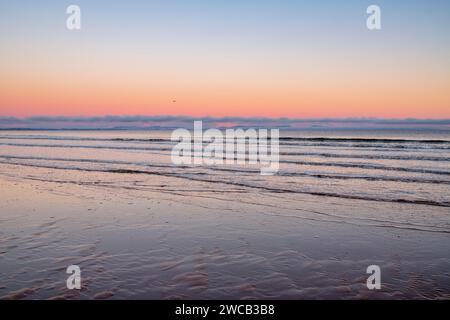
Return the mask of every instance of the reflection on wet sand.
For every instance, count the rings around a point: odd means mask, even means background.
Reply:
[[[135,298],[140,299],[235,298],[243,299],[262,298],[448,298],[449,286],[448,226],[444,217],[444,208],[436,207],[421,214],[436,217],[433,223],[425,223],[425,216],[409,215],[408,206],[387,204],[381,208],[379,204],[332,199],[325,201],[314,196],[292,195],[282,200],[254,192],[232,191],[227,193],[151,190],[170,181],[158,178],[148,179],[145,190],[130,187],[121,189],[97,184],[97,180],[108,182],[108,177],[97,174],[73,175],[73,181],[80,180],[85,184],[70,183],[61,188],[59,182],[18,180],[12,177],[1,178],[2,199],[1,258],[2,262],[0,292],[3,299],[82,299]],[[383,272],[383,289],[377,293],[365,288],[365,268],[371,264],[381,265]],[[65,286],[66,266],[77,263],[82,269],[82,291],[68,290]],[[377,219],[376,213],[382,209],[387,220]],[[201,185],[195,187],[191,184],[193,190],[202,189]],[[131,182],[132,175],[122,177]],[[302,208],[294,207],[301,202]]]

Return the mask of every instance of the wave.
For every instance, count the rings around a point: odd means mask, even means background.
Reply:
[[[392,167],[380,165],[325,162],[311,162],[295,161],[295,164],[301,165],[312,166],[337,167],[354,168],[387,171],[394,171],[415,173],[441,175],[450,175],[450,172],[438,170],[416,168]],[[134,162],[119,160],[104,160],[80,158],[37,157],[5,155],[0,154],[0,158],[8,159],[27,160],[50,161],[75,162],[109,164],[125,165],[148,166],[163,168],[174,168],[174,166],[170,164],[157,164],[146,161],[147,162]],[[360,179],[375,180],[414,182],[429,181],[429,183],[446,183],[450,181],[446,180],[440,180],[436,179],[422,180],[418,179],[365,176]],[[220,171],[243,173],[257,173],[259,170],[251,170],[226,168],[222,168],[215,166],[204,166],[204,168]],[[314,174],[319,178],[324,178],[326,177],[340,179],[358,179],[359,176],[326,175],[328,174]],[[281,171],[278,175],[290,176],[315,175],[305,173]],[[175,168],[191,168],[191,166],[178,166]],[[285,161],[284,163],[293,163]]]
[[[300,156],[310,156],[332,158],[336,158],[359,159],[366,159],[389,160],[395,160],[418,161],[428,161],[445,162],[449,162],[450,158],[448,157],[419,156],[417,155],[412,156],[392,155],[380,155],[358,154],[338,154],[334,153],[312,152],[284,152],[279,155]]]
[[[352,180],[378,181],[396,182],[413,183],[439,184],[450,184],[450,180],[425,179],[412,178],[402,177],[395,177],[377,176],[355,175],[338,175],[315,173],[309,173],[287,172],[279,172],[278,175],[283,176],[293,177],[298,176],[303,176],[322,179]]]
[[[102,164],[125,165],[149,166],[153,167],[166,168],[173,168],[173,165],[158,164],[147,162],[133,162],[118,160],[109,160],[87,159],[80,158],[76,159],[69,158],[41,157],[34,157],[18,156],[4,155],[0,155],[0,158],[8,159],[25,160],[51,161],[66,162],[72,162],[89,163]],[[182,168],[188,168],[188,166],[176,166]]]
[[[240,182],[224,180],[210,179],[201,178],[198,173],[185,173],[167,172],[143,170],[125,169],[113,169],[109,168],[105,169],[72,167],[62,167],[47,165],[30,164],[20,163],[15,163],[0,161],[2,163],[13,165],[60,170],[72,170],[90,172],[99,172],[119,174],[138,174],[155,175],[183,179],[193,181],[217,184],[222,184],[242,187],[275,193],[283,193],[304,194],[316,196],[321,196],[346,199],[360,200],[380,202],[399,203],[425,205],[443,207],[450,207],[450,202],[444,201],[439,201],[415,199],[395,198],[394,199],[373,197],[357,195],[349,195],[330,192],[324,192],[290,189],[271,187]]]
[[[450,140],[426,139],[398,139],[376,138],[343,138],[321,137],[279,137],[279,141],[319,142],[331,142],[354,143],[379,143],[386,144],[390,143],[401,144],[450,144]],[[5,136],[0,136],[0,139],[14,139],[37,140],[56,140],[89,141],[114,141],[137,142],[171,142],[171,139],[165,138],[98,138],[84,137],[62,136],[40,135],[9,135]],[[270,141],[270,136],[268,138]]]
[[[450,172],[446,171],[429,169],[421,168],[411,168],[405,167],[387,166],[379,164],[367,164],[351,163],[329,162],[320,162],[298,161],[280,161],[283,163],[287,163],[299,165],[314,166],[336,167],[351,168],[356,168],[372,170],[376,170],[397,171],[402,172],[421,173],[441,175],[450,175]]]
[[[343,148],[350,148],[352,149],[357,148],[374,151],[407,151],[411,150],[418,151],[425,151],[429,152],[435,150],[450,150],[450,145],[433,145],[419,144],[415,145],[407,144],[398,144],[390,143],[392,144],[364,143],[355,143],[331,142],[329,143],[325,142],[321,143],[311,142],[292,143],[288,142],[282,142],[279,144],[283,146],[302,147],[320,147]]]
[[[64,144],[66,145],[48,144],[32,144],[10,143],[0,143],[0,145],[13,146],[23,147],[42,148],[42,147],[49,148],[71,148],[94,149],[118,150],[151,151],[151,150],[160,151],[170,151],[173,149],[170,147],[165,148],[163,147],[152,148],[150,147],[141,147],[109,146],[102,146],[80,145],[70,145]]]
[[[136,142],[170,142],[170,139],[158,138],[144,138],[146,139],[140,138],[99,138],[85,137],[63,136],[37,135],[8,135],[6,136],[0,136],[0,139],[11,140],[44,140],[65,141],[63,140],[72,141],[102,141],[100,142],[109,141],[115,141]]]
[[[384,155],[339,154],[335,153],[311,152],[280,152],[280,156],[310,156],[332,158],[362,159],[394,160],[423,161],[450,162],[450,158],[444,156],[440,157],[426,156],[420,156]],[[171,151],[172,147],[148,147],[104,146],[78,145],[71,145],[43,144],[39,145],[33,144],[9,143],[0,143],[0,145],[24,147],[40,148],[44,147],[49,148],[72,148],[118,150],[152,151]]]
[[[416,143],[437,144],[450,144],[450,140],[428,139],[402,139],[380,138],[343,138],[321,137],[280,137],[279,140],[284,141],[301,141],[324,142],[330,141],[337,142],[364,142],[387,143]]]
[[[450,180],[428,179],[423,179],[403,177],[370,176],[366,175],[340,175],[324,173],[291,172],[286,171],[281,171],[276,175],[280,176],[291,177],[308,177],[322,179],[361,180],[372,181],[386,181],[395,182],[418,183],[445,184],[450,184]],[[0,158],[6,159],[25,160],[51,161],[66,162],[72,162],[104,164],[125,165],[141,166],[159,168],[174,168],[176,167],[172,165],[157,164],[146,162],[135,162],[116,160],[79,159],[58,158],[36,157],[24,157],[18,156],[0,155]],[[214,171],[230,172],[252,174],[260,172],[257,170],[221,168],[212,166],[203,167],[203,168]],[[189,166],[175,166],[179,169],[194,168]]]

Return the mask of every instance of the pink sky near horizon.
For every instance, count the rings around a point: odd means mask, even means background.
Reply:
[[[336,78],[317,78],[309,82],[300,77],[295,80],[269,82],[255,76],[245,81],[225,79],[210,80],[200,77],[190,82],[186,79],[171,84],[169,79],[159,82],[149,78],[132,78],[139,75],[127,74],[128,78],[109,76],[109,71],[104,75],[87,70],[85,74],[78,73],[78,79],[70,79],[71,72],[60,71],[58,77],[53,73],[44,73],[29,68],[22,76],[12,70],[8,76],[0,78],[0,116],[14,116],[23,117],[39,115],[58,116],[136,115],[180,115],[203,116],[240,116],[330,118],[343,117],[412,118],[450,118],[450,90],[446,90],[446,82],[442,80],[426,84],[416,80],[406,79],[400,84],[388,79],[380,82],[359,80],[357,74],[340,81]]]
[[[417,63],[413,70],[406,61],[381,68],[376,64],[366,66],[364,61],[323,63],[319,66],[297,63],[282,62],[269,64],[262,61],[255,61],[247,64],[241,61],[225,66],[212,61],[203,61],[203,69],[197,66],[202,63],[194,59],[189,63],[180,62],[173,64],[165,62],[161,65],[151,61],[135,65],[120,55],[102,58],[93,54],[88,57],[76,58],[67,53],[54,57],[42,56],[27,52],[10,57],[8,63],[3,65],[0,80],[0,116],[14,116],[23,117],[39,115],[58,116],[143,115],[237,116],[326,118],[359,117],[398,118],[450,118],[450,79],[446,71],[430,63]]]

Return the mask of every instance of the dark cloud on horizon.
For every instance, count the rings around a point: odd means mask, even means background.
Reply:
[[[247,127],[251,126],[260,127],[277,127],[287,129],[322,128],[391,128],[424,127],[450,129],[450,119],[416,119],[412,118],[400,119],[358,118],[275,118],[249,117],[203,117],[181,116],[97,116],[93,117],[69,116],[34,116],[25,118],[11,117],[0,117],[0,129],[9,129],[13,128],[22,129],[127,129],[169,129],[177,127],[192,127],[194,120],[202,120],[207,127]]]

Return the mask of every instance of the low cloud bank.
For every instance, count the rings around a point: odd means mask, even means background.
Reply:
[[[109,116],[87,117],[66,117],[37,116],[28,118],[6,117],[0,117],[0,129],[7,130],[15,129],[24,130],[171,130],[175,128],[192,128],[194,120],[202,120],[205,127],[216,128],[252,127],[277,128],[285,130],[320,129],[418,129],[431,129],[450,130],[450,119],[389,119],[367,118],[319,118],[315,119],[297,118],[265,118],[253,117],[249,118],[241,117],[201,117],[179,116]]]

